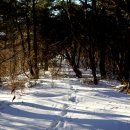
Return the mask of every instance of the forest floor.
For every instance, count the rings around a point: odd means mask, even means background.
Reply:
[[[16,97],[12,103],[13,94],[11,94],[9,90],[0,89],[0,130],[130,130],[130,95],[124,94],[125,93],[120,93],[114,90],[113,87],[119,85],[118,81],[100,80],[98,85],[93,85],[91,82],[91,78],[90,71],[84,72],[84,76],[88,76],[88,82],[87,80],[75,78],[73,75],[67,76],[62,76],[58,79],[53,79],[48,71],[43,76],[41,73],[40,79],[31,82],[35,82],[35,86],[27,87],[23,90],[18,90],[16,93]]]

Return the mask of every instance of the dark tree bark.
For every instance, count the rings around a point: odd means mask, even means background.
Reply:
[[[105,62],[105,48],[103,46],[100,50],[100,62],[99,66],[100,70],[101,78],[105,78],[106,76]]]
[[[36,29],[36,24],[37,26],[36,19],[36,4],[35,6],[36,2],[37,1],[33,0],[32,13],[33,11],[33,49],[34,53],[33,58],[33,69],[34,73],[33,77],[34,79],[38,79],[39,77],[38,61],[38,50],[37,52],[38,48],[37,42]]]
[[[81,48],[80,46],[78,50],[78,54],[77,57],[78,55],[77,62],[77,66],[76,64],[77,68],[80,68],[80,58],[81,52]]]
[[[44,70],[47,71],[48,71],[48,65],[49,67],[48,59],[49,61],[48,56],[49,53],[48,50],[49,52],[48,48],[49,50],[48,43],[45,43],[45,48],[43,58],[44,56]]]
[[[75,62],[75,57],[73,53],[72,55],[74,56],[70,56],[67,50],[66,50],[65,54],[66,52],[66,57],[70,64],[72,68],[76,75],[76,77],[81,78],[82,78],[82,74],[80,70],[78,68]]]
[[[28,48],[27,57],[27,62],[31,76],[33,77],[34,74],[33,69],[33,64],[32,66],[33,62],[32,64],[31,51],[31,44],[30,31],[30,23],[31,25],[30,20],[28,15],[29,11],[28,8],[29,10],[29,1],[27,0],[27,4],[26,7],[27,5],[26,10],[26,20],[27,34],[27,50]]]
[[[90,62],[92,71],[93,78],[94,80],[93,79],[95,86],[96,84],[97,86],[98,82],[96,74],[96,70],[95,57],[91,50],[93,48],[90,48],[89,53]]]

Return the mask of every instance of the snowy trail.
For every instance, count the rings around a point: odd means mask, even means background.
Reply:
[[[0,91],[0,130],[130,130],[130,96],[120,93],[116,92],[108,87],[108,82],[101,82],[98,86],[90,85],[85,85],[80,83],[79,79],[73,78],[68,79],[68,78],[61,79],[57,80],[54,80],[42,78],[39,79],[36,87],[24,90],[24,93],[21,97],[18,93],[14,102],[11,102],[13,96],[7,91]]]

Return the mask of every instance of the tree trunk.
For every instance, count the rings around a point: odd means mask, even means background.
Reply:
[[[97,85],[98,83],[97,77],[96,74],[96,70],[95,57],[93,53],[95,52],[92,52],[92,48],[90,46],[89,55],[90,61],[92,72],[93,78],[94,80],[94,84]]]
[[[31,44],[30,31],[30,22],[28,14],[29,10],[28,12],[29,5],[28,7],[28,0],[27,1],[27,7],[26,16],[26,20],[27,34],[27,46],[28,50],[27,57],[27,62],[29,69],[29,71],[31,75],[32,78],[34,74],[33,69],[32,63],[32,59],[30,55],[31,55]]]
[[[44,70],[47,71],[48,71],[48,65],[49,67],[48,62],[48,55],[49,51],[48,53],[49,49],[48,51],[49,47],[48,49],[48,43],[46,43],[45,51],[44,52],[44,57],[43,55],[44,59]]]
[[[33,6],[32,7],[33,11],[32,9],[33,15],[33,49],[34,53],[33,58],[33,69],[34,73],[33,77],[34,79],[38,79],[39,77],[39,71],[37,63],[38,65],[38,54],[37,50],[38,48],[37,43],[36,30],[36,13],[35,4],[35,0],[33,0]]]
[[[130,90],[130,62],[129,58],[130,56],[130,52],[126,53],[126,60],[124,66],[124,78],[126,85],[127,83],[127,88],[129,88]]]
[[[74,53],[72,57],[70,56],[67,50],[66,51],[66,57],[70,64],[72,68],[76,75],[76,77],[81,78],[82,78],[82,74],[80,70],[78,68],[75,62],[75,60]]]
[[[81,51],[81,47],[79,47],[78,52],[77,64],[77,68],[80,68],[80,59]]]
[[[101,48],[100,53],[100,62],[99,66],[100,70],[101,78],[105,78],[106,76],[105,63],[105,48]]]

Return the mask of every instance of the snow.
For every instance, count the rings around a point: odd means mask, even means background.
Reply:
[[[5,36],[7,35],[3,32],[0,32],[0,36]],[[0,20],[1,20],[1,19],[0,18]]]
[[[51,79],[50,73],[46,73],[45,77],[41,75],[40,79],[34,81],[36,86],[26,87],[22,92],[18,90],[16,94],[16,98],[12,103],[12,99],[14,95],[10,94],[10,90],[0,90],[0,130],[130,130],[130,96],[122,93],[119,93],[112,88],[112,87],[120,84],[114,81],[104,80],[100,80],[99,84],[97,85],[90,84],[86,82],[82,82],[83,79],[78,79],[73,77],[56,79]],[[27,82],[25,86],[29,86]],[[85,74],[90,75],[89,72]],[[30,81],[32,83],[34,82]]]

